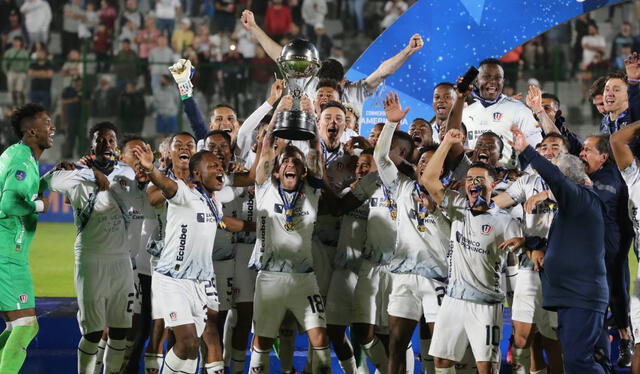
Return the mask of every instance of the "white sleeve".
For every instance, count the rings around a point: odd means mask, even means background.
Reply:
[[[176,181],[177,185],[177,189],[175,195],[169,199],[167,200],[170,204],[177,205],[186,205],[188,201],[187,189],[189,191],[189,187],[185,184],[185,182],[179,179],[177,180]]]
[[[358,200],[363,202],[370,198],[374,194],[378,187],[378,177],[377,172],[371,172],[365,176],[357,183],[355,187],[351,192]]]
[[[522,224],[517,220],[510,217],[507,221],[502,235],[502,241],[505,241],[514,238],[523,236],[522,229]],[[509,215],[505,213],[507,216]]]
[[[243,123],[240,127],[237,135],[236,146],[234,153],[237,159],[245,161],[251,151],[251,148],[254,142],[253,133],[260,123],[261,119],[274,107],[265,101],[262,105],[251,114]]]
[[[444,194],[444,198],[440,205],[443,215],[450,221],[457,220],[462,218],[467,204],[466,196],[464,196],[459,192],[451,190],[446,190]]]
[[[530,145],[534,147],[542,141],[542,132],[539,123],[535,119],[531,110],[526,107],[523,104],[517,112],[517,116],[515,122],[518,127],[523,133],[527,140]]]
[[[51,171],[42,177],[47,183],[50,190],[56,192],[68,195],[73,189],[83,182],[95,182],[95,178],[91,169],[85,168],[84,169]]]
[[[394,133],[398,124],[392,123],[387,121],[384,126],[381,132],[376,146],[374,152],[374,160],[375,160],[380,178],[385,186],[394,194],[398,186],[398,169],[389,157],[389,154]]]
[[[620,171],[623,178],[629,188],[639,183],[640,181],[640,171],[638,167],[636,159],[634,158],[633,162],[626,168]]]
[[[507,188],[505,192],[516,202],[520,205],[526,201],[526,195],[524,187],[525,184],[529,179],[527,175],[523,175],[514,182]]]

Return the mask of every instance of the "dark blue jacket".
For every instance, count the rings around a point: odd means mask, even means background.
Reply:
[[[204,139],[209,130],[207,125],[204,119],[194,98],[192,97],[183,100],[184,111],[188,118],[192,129],[194,133],[197,140]]]
[[[531,146],[523,151],[522,155],[540,175],[548,185],[558,203],[558,211],[551,224],[541,277],[542,284],[543,308],[553,310],[565,307],[578,307],[603,313],[607,307],[609,298],[604,257],[604,206],[599,197],[591,187],[573,183],[565,177],[557,167],[535,151]]]

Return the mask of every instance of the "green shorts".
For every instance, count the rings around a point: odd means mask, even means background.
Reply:
[[[35,307],[34,288],[30,268],[28,263],[21,263],[6,257],[0,257],[0,311],[10,311],[21,310]]]

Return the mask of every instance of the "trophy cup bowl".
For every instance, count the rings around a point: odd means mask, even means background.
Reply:
[[[319,53],[314,45],[308,41],[300,39],[296,39],[286,44],[283,48],[277,62],[278,66],[283,74],[289,93],[292,97],[293,101],[292,109],[280,112],[276,115],[276,125],[272,135],[280,138],[294,140],[310,140],[316,137],[316,119],[314,113],[301,110],[300,105],[300,101],[308,84],[313,80],[320,67]]]

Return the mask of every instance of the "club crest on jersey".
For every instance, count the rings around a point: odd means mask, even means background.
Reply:
[[[197,222],[201,223],[205,222],[205,214],[203,213],[197,213]]]
[[[15,178],[19,181],[21,181],[25,179],[26,177],[26,172],[22,170],[17,170],[15,174]]]
[[[28,300],[28,295],[24,294],[20,294],[22,295],[19,295],[19,299],[20,303],[24,303],[23,304],[27,302]]]
[[[481,230],[482,228],[482,234],[487,235],[492,231],[493,227],[491,225],[485,224],[486,225],[482,225]]]
[[[493,121],[496,122],[500,121],[502,119],[503,115],[502,113],[498,112],[494,112],[493,115]]]
[[[284,206],[281,204],[276,203],[275,205],[274,203],[274,212],[280,214],[283,212]]]
[[[177,316],[176,312],[172,312],[171,311],[170,316],[171,321],[175,321],[177,320]]]

